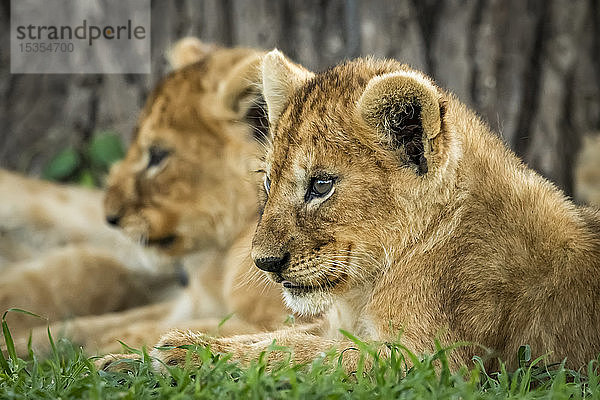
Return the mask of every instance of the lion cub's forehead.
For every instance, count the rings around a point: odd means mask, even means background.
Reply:
[[[359,59],[342,64],[316,75],[297,90],[291,98],[288,105],[275,125],[272,129],[273,139],[272,147],[267,153],[266,162],[272,172],[284,170],[286,166],[305,170],[325,162],[324,158],[331,157],[335,158],[347,156],[343,151],[359,145],[359,133],[354,129],[356,114],[356,105],[370,79],[379,75],[407,68],[402,64],[389,60]]]

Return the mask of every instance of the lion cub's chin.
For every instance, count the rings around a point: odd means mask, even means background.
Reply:
[[[283,288],[283,298],[286,305],[289,308],[295,313],[302,316],[317,315],[321,314],[328,310],[332,304],[334,300],[333,294],[322,290],[318,290],[299,294],[292,294],[290,290]]]

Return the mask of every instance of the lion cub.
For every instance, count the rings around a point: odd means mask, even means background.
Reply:
[[[249,331],[281,325],[286,316],[279,292],[272,286],[265,286],[254,273],[250,252],[251,235],[255,229],[258,212],[256,169],[264,145],[260,141],[266,133],[267,122],[259,91],[261,51],[243,48],[227,49],[205,44],[194,38],[186,38],[177,43],[171,53],[171,59],[176,69],[155,88],[140,116],[135,138],[123,160],[112,168],[108,180],[104,204],[107,221],[135,240],[185,261],[189,278],[189,285],[170,307],[159,323],[152,318],[140,330],[144,334],[169,326],[189,326],[196,323],[216,326],[221,319],[232,312],[237,316],[224,327],[231,327],[236,320],[239,324],[232,330]],[[131,328],[124,320],[125,336],[114,333],[114,338],[140,344],[136,335],[130,335]],[[213,323],[203,318],[215,318]]]
[[[294,350],[296,361],[305,362],[333,346],[341,351],[354,346],[338,332],[340,327],[374,343],[394,341],[402,331],[401,341],[413,352],[432,352],[434,337],[448,345],[463,340],[473,344],[450,353],[453,368],[470,361],[474,355],[486,355],[483,346],[514,367],[518,346],[529,343],[535,356],[546,354],[549,362],[565,360],[568,367],[580,367],[600,353],[600,215],[597,210],[576,207],[556,187],[523,164],[472,111],[422,73],[393,60],[359,59],[342,64],[317,75],[293,64],[276,50],[266,55],[262,67],[264,94],[268,108],[272,139],[263,165],[265,206],[253,241],[252,258],[273,282],[279,283],[288,306],[298,313],[326,313],[326,322],[320,330],[297,328],[263,334],[216,338],[177,330],[166,334],[158,345],[206,344],[214,351],[231,353],[240,361],[252,360],[274,340]],[[170,365],[185,361],[185,349],[154,351],[155,355]],[[343,363],[351,370],[357,361],[356,352],[344,352]],[[487,357],[488,367],[498,368],[494,357]]]
[[[239,48],[229,49],[206,45],[194,38],[186,38],[177,43],[171,53],[171,60],[175,69],[155,87],[140,115],[134,139],[124,160],[114,165],[108,178],[104,202],[105,220],[135,241],[180,260],[187,272],[189,283],[173,300],[131,309],[125,312],[82,318],[53,326],[53,332],[62,332],[92,352],[96,349],[102,352],[120,349],[119,340],[135,347],[156,342],[165,330],[176,327],[200,329],[224,333],[249,332],[273,328],[282,324],[287,315],[277,286],[266,284],[254,268],[250,254],[251,235],[256,228],[258,175],[254,172],[264,146],[255,139],[267,125],[266,115],[261,119],[259,84],[261,51]],[[47,335],[38,329],[34,334],[34,343],[40,349],[47,341]],[[221,319],[232,313],[236,315],[220,327]]]

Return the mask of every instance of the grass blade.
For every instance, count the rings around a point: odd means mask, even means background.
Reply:
[[[0,366],[4,372],[5,374],[10,375],[12,372],[8,363],[2,351],[0,349]]]
[[[52,354],[56,356],[56,357],[58,361],[58,352],[52,336],[51,333],[49,325],[47,328],[47,332],[49,340],[49,342],[51,346]]]
[[[9,312],[14,312],[23,314],[31,316],[42,319],[47,319],[39,315],[26,310],[21,309],[17,308],[10,308],[4,313],[2,319],[5,320],[6,316]]]
[[[141,351],[134,348],[133,348],[120,340],[117,341],[121,344],[121,345],[125,351],[141,356],[143,355]]]
[[[15,362],[17,361],[17,356],[16,351],[12,337],[12,336],[9,330],[8,325],[5,319],[3,317],[2,324],[2,329],[5,340],[7,351],[10,358]]]
[[[27,349],[30,361],[31,360],[33,360],[35,356],[33,351],[32,338],[32,332],[31,330],[28,338]]]
[[[227,321],[233,317],[235,313],[231,313],[227,315],[219,322],[217,329],[220,329]]]

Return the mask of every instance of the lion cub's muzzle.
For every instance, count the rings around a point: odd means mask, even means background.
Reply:
[[[289,294],[295,296],[303,296],[315,292],[328,292],[332,290],[347,279],[347,274],[343,271],[337,270],[330,271],[327,263],[323,264],[322,260],[313,255],[311,256],[292,257],[290,252],[286,252],[279,256],[273,256],[272,253],[267,257],[258,257],[254,258],[255,265],[260,269],[268,273],[269,278],[276,283],[281,285],[283,290]]]

